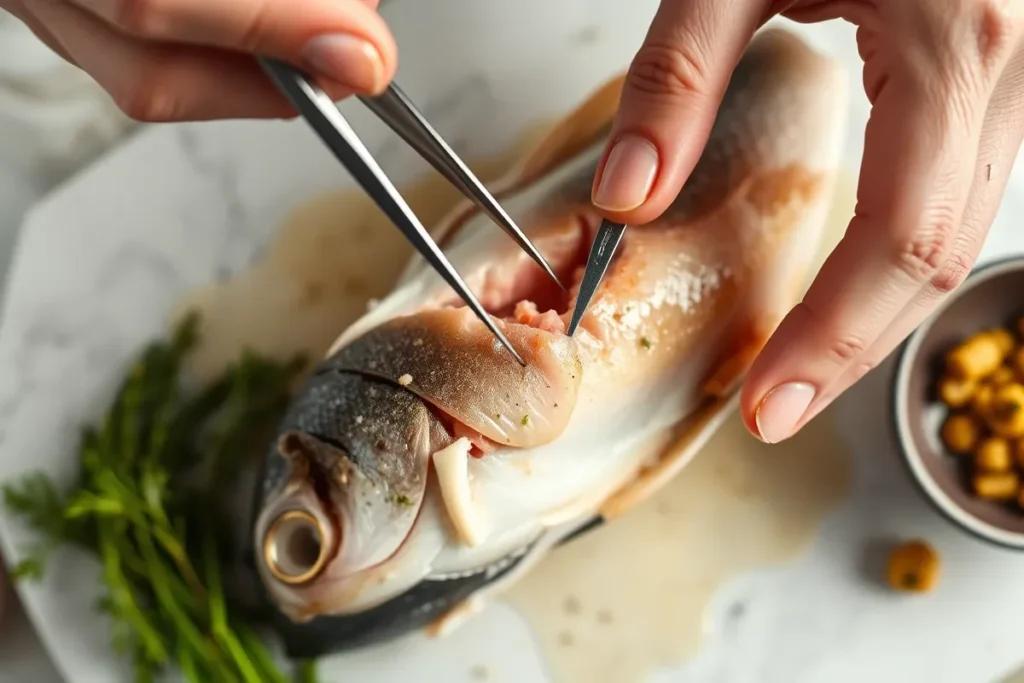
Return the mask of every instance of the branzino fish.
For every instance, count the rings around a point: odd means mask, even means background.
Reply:
[[[311,656],[387,639],[414,629],[445,624],[513,581],[565,540],[642,502],[680,470],[736,406],[739,381],[773,329],[804,292],[826,217],[841,153],[847,92],[843,68],[788,31],[767,28],[756,35],[731,78],[706,148],[685,187],[665,214],[648,224],[630,227],[575,337],[564,334],[575,291],[563,292],[500,230],[469,203],[458,207],[433,231],[446,253],[528,364],[521,368],[426,263],[414,259],[391,295],[342,333],[293,402],[267,455],[254,513],[255,563],[290,655]],[[578,283],[600,216],[590,202],[590,189],[625,78],[619,75],[590,96],[494,187],[504,206],[566,281]]]

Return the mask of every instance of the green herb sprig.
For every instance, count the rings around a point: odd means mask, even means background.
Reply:
[[[184,317],[169,339],[151,344],[136,361],[99,427],[85,429],[80,444],[80,472],[71,490],[64,494],[46,475],[37,472],[3,488],[4,505],[37,532],[39,539],[11,572],[17,580],[41,578],[50,554],[61,544],[75,544],[99,558],[105,594],[99,607],[111,616],[113,648],[133,663],[136,682],[147,683],[175,663],[188,681],[199,683],[281,683],[316,680],[312,661],[299,663],[293,679],[280,671],[244,609],[224,593],[223,575],[233,543],[223,504],[225,489],[250,458],[262,456],[266,427],[274,425],[288,402],[290,383],[304,365],[301,357],[282,364],[247,352],[221,376],[200,391],[187,391],[181,378],[184,361],[198,343],[198,315]]]

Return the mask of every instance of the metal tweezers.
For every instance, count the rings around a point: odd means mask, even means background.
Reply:
[[[520,365],[526,366],[524,361],[484,309],[365,147],[332,100],[303,72],[284,62],[263,57],[258,61],[265,72],[349,172],[412,244],[476,314]],[[396,85],[392,84],[381,96],[361,97],[361,101],[463,193],[484,211],[564,289],[549,264],[492,196]]]

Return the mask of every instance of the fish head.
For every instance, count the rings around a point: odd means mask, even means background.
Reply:
[[[383,582],[412,533],[425,499],[430,454],[450,442],[450,437],[424,402],[401,387],[357,374],[325,369],[314,375],[286,418],[270,455],[270,476],[256,524],[257,567],[273,601],[293,620],[301,621],[326,612],[343,613],[347,609],[362,609],[391,595],[373,590]],[[407,586],[400,580],[389,583],[389,591],[401,592]]]

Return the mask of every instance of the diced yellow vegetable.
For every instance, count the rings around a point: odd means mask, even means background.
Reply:
[[[992,473],[1007,472],[1011,470],[1013,463],[1010,443],[1002,437],[992,436],[981,441],[974,453],[974,464],[976,469],[982,472],[988,472]]]
[[[942,429],[942,440],[950,451],[957,454],[966,454],[974,450],[981,436],[981,432],[977,423],[972,417],[964,414],[955,414],[948,417]]]
[[[1018,475],[1014,472],[1006,472],[1002,473],[980,474],[973,476],[973,487],[976,495],[987,500],[1000,501],[1013,500],[1018,494],[1020,488]]]
[[[890,586],[895,590],[907,592],[928,592],[933,589],[938,579],[940,567],[940,560],[937,552],[929,544],[922,540],[911,540],[900,545],[890,554],[887,571],[887,579]]]

